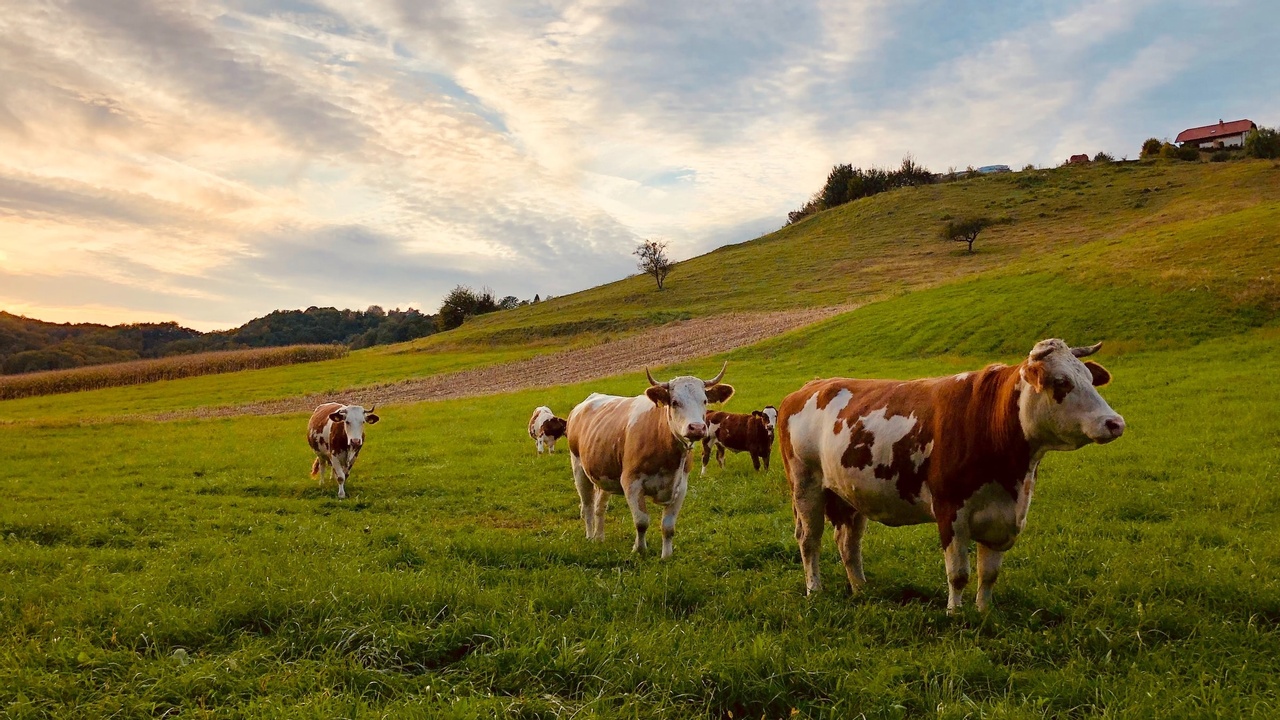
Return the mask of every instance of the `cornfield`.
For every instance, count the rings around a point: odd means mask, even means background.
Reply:
[[[0,400],[72,392],[138,384],[203,375],[216,374],[341,358],[349,352],[343,345],[314,344],[282,347],[210,352],[68,369],[4,376],[0,376]]]

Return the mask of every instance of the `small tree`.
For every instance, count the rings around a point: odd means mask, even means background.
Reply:
[[[1154,137],[1148,139],[1143,142],[1140,157],[1156,157],[1160,155],[1163,145],[1162,141]]]
[[[1280,130],[1259,126],[1247,135],[1244,142],[1244,155],[1261,159],[1271,159],[1280,158]]]
[[[650,240],[646,240],[637,247],[633,254],[639,258],[638,267],[642,272],[651,276],[655,279],[659,290],[663,289],[665,279],[669,274],[674,264],[665,253],[667,243]]]
[[[948,221],[943,227],[940,234],[943,239],[948,241],[967,242],[969,254],[973,252],[972,246],[980,232],[993,224],[989,219],[981,217],[972,217]]]
[[[1114,157],[1104,151],[1100,151],[1093,157],[1093,162],[1098,163],[1111,163],[1115,161]]]

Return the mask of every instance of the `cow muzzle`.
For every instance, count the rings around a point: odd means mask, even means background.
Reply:
[[[685,438],[691,441],[698,441],[704,438],[707,432],[707,426],[703,423],[689,423],[684,434]]]
[[[1105,444],[1113,441],[1117,439],[1124,433],[1126,426],[1124,419],[1118,415],[1114,415],[1105,418],[1099,423],[1095,432],[1091,435],[1090,439],[1099,444]]]

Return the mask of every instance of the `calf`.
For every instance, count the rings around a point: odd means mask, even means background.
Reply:
[[[566,434],[567,420],[555,416],[547,406],[538,406],[529,420],[528,429],[529,436],[536,442],[536,451],[538,455],[542,454],[545,447],[549,453],[554,453],[556,442]]]
[[[338,484],[337,498],[345,498],[345,482],[363,445],[364,424],[376,424],[379,420],[372,407],[367,410],[357,405],[343,405],[339,403],[326,403],[317,407],[309,421],[308,443],[316,455],[311,468],[312,479],[320,476],[326,462]]]
[[[1024,528],[1039,463],[1048,451],[1070,451],[1092,443],[1104,444],[1121,437],[1126,423],[1096,391],[1112,377],[1100,364],[1080,361],[1102,345],[1072,348],[1058,338],[1038,342],[1023,362],[1015,366],[996,365],[952,376],[908,381],[836,379],[814,380],[782,401],[779,425],[780,447],[792,494],[794,519],[809,593],[820,589],[819,558],[825,515],[835,527],[836,543],[853,590],[864,584],[860,541],[868,518],[890,526],[932,523],[938,528],[949,583],[948,613],[959,609],[969,576],[969,542],[978,543],[978,609],[987,610],[1001,562]]]
[[[762,459],[764,467],[768,471],[778,411],[772,406],[767,406],[762,410],[754,411],[748,415],[713,411],[706,413],[707,435],[702,441],[703,448],[701,474],[705,474],[711,455],[711,449],[714,444],[718,465],[723,469],[726,450],[750,453],[754,468],[759,471]]]
[[[603,540],[603,522],[610,494],[623,494],[631,511],[636,534],[633,552],[646,551],[645,538],[650,520],[646,505],[646,497],[663,506],[662,531],[662,558],[671,557],[676,519],[687,491],[688,474],[693,461],[692,446],[706,435],[706,403],[727,401],[735,390],[722,382],[724,367],[716,377],[707,381],[685,375],[660,384],[646,371],[650,385],[642,396],[620,397],[593,393],[573,409],[568,419],[568,437],[572,469],[588,540]]]

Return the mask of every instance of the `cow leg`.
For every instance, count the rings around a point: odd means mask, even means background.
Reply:
[[[594,505],[592,510],[595,520],[595,539],[602,542],[604,538],[604,521],[610,494],[603,489],[597,488]]]
[[[979,577],[979,582],[976,600],[978,611],[985,612],[990,609],[992,591],[997,578],[1002,561],[1005,552],[993,549],[985,544],[979,543],[977,553],[977,561]]]
[[[701,440],[702,446],[702,455],[700,476],[705,476],[707,467],[709,464],[711,456],[711,440],[709,437],[705,437]]]
[[[338,486],[337,498],[341,499],[345,499],[346,495],[344,485],[347,478],[347,469],[342,461],[337,456],[331,455],[329,459],[332,470],[332,476],[337,480]]]
[[[586,538],[590,540],[595,539],[596,531],[596,516],[594,508],[597,499],[596,495],[598,490],[587,476],[577,455],[571,453],[571,466],[575,484],[580,500],[580,514],[584,521]]]
[[[547,450],[548,454],[554,454],[555,450],[555,446],[558,438],[551,437],[548,442],[548,448]]]
[[[721,470],[724,470],[725,462],[726,448],[724,445],[717,442],[716,445],[716,459]]]
[[[683,482],[679,482],[673,491],[671,499],[664,507],[662,522],[662,531],[663,537],[661,558],[666,559],[672,556],[674,548],[673,543],[677,518],[686,494],[687,482],[687,477]]]
[[[536,440],[536,454],[539,455],[543,454],[544,448],[544,441],[543,437],[539,436]]]
[[[807,595],[820,591],[820,560],[821,542],[825,521],[825,497],[820,476],[794,461],[793,482],[793,511],[796,521],[796,536],[799,546],[805,573]]]
[[[837,546],[849,580],[851,590],[856,593],[864,586],[866,581],[863,569],[861,543],[865,528],[866,520],[865,516],[855,510],[846,521],[835,524],[835,534]]]
[[[646,500],[644,494],[643,482],[639,478],[623,479],[622,484],[627,502],[632,514],[636,535],[633,551],[643,554],[647,552],[645,537],[650,522],[650,518],[647,512]]]
[[[953,614],[963,606],[963,592],[968,583],[970,568],[968,558],[969,534],[967,524],[957,521],[952,525],[953,535],[950,542],[944,550],[944,555],[948,581],[948,601],[947,610],[948,614]]]
[[[771,446],[765,449],[765,451],[762,457],[763,462],[763,466],[766,472],[768,471],[770,466]]]
[[[754,470],[759,472],[761,465],[759,456],[754,453],[751,453],[751,457],[753,464]]]

